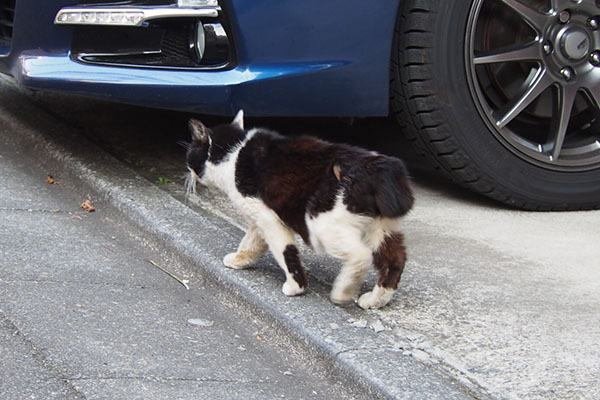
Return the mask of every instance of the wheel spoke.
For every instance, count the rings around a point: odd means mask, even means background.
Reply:
[[[588,94],[588,96],[598,111],[599,109],[600,111],[600,85],[595,85],[597,86],[588,87],[586,90]]]
[[[552,122],[548,146],[552,149],[552,157],[551,161],[557,161],[563,146],[572,110],[578,90],[572,86],[560,86],[555,97]]]
[[[547,19],[548,15],[540,12],[524,4],[517,0],[501,0],[502,2],[516,12],[533,28],[539,33],[541,33]]]
[[[498,128],[503,128],[517,116],[543,92],[555,81],[551,78],[546,69],[538,68],[526,81],[523,90],[504,106],[498,110],[494,111],[493,115],[496,120],[496,124]]]
[[[539,46],[539,41],[532,41],[527,43],[514,46],[506,47],[486,52],[477,53],[474,58],[474,64],[485,64],[505,62],[538,60],[540,59]]]

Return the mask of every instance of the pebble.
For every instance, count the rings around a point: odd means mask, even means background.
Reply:
[[[385,328],[383,324],[380,320],[377,320],[371,324],[371,328],[377,333],[378,333],[385,330]]]
[[[414,349],[413,351],[412,349],[412,356],[419,361],[423,362],[427,362],[430,358],[429,354],[423,351],[418,349]]]
[[[210,327],[214,325],[214,321],[212,321],[201,319],[189,319],[187,322],[190,324],[195,326]]]
[[[355,321],[351,322],[351,325],[358,328],[366,328],[368,324],[369,323],[365,320],[357,320],[359,321]]]

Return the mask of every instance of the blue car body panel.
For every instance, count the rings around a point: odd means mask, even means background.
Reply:
[[[207,71],[106,66],[81,63],[70,56],[72,27],[54,25],[54,18],[61,7],[77,5],[63,0],[17,0],[11,50],[0,56],[0,71],[10,74],[21,84],[33,88],[74,92],[134,104],[202,113],[230,115],[242,107],[248,115],[263,116],[380,116],[388,114],[390,57],[397,11],[400,0],[375,1],[343,0],[229,0],[220,2],[230,22],[236,56],[235,67],[225,70]]]

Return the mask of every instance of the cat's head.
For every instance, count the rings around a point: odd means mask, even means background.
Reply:
[[[244,126],[244,115],[243,110],[239,110],[231,123],[209,128],[199,121],[194,119],[189,120],[189,126],[191,133],[191,143],[187,146],[186,161],[186,165],[189,171],[189,175],[187,181],[187,193],[195,192],[195,188],[198,181],[202,182],[205,175],[207,162],[211,162],[216,164],[223,160],[230,150],[244,139],[245,135]]]

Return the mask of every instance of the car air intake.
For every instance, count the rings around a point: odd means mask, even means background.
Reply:
[[[15,0],[0,0],[0,55],[4,55],[9,53],[11,45],[12,38],[14,17],[15,11]]]

